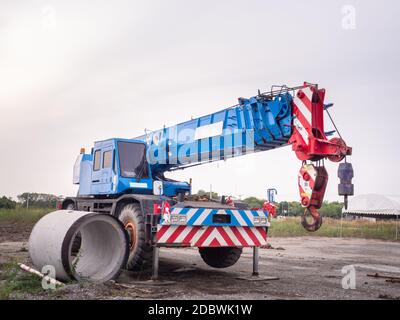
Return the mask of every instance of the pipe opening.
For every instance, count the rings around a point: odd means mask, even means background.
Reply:
[[[73,236],[69,246],[69,263],[72,276],[78,280],[88,279],[92,281],[106,281],[112,275],[119,271],[123,262],[125,246],[120,245],[126,242],[126,236],[117,226],[107,221],[103,221],[97,217],[97,219],[91,219],[80,226]]]

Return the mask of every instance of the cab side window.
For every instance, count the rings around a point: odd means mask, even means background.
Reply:
[[[93,170],[96,171],[100,170],[101,166],[101,150],[96,150],[94,156]]]
[[[112,163],[113,155],[111,150],[110,150],[103,153],[103,168],[110,168],[112,167]]]

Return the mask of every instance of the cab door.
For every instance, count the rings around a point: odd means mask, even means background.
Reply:
[[[94,150],[93,162],[92,185],[92,194],[108,194],[112,193],[113,189],[113,171],[114,151],[112,146],[108,146]]]

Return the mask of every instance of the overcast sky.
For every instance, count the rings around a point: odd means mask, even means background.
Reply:
[[[81,147],[90,150],[94,141],[114,137],[130,138],[143,134],[145,128],[154,130],[166,125],[171,125],[236,104],[238,96],[251,97],[258,89],[267,90],[274,84],[300,85],[304,81],[318,83],[327,90],[327,101],[336,103],[331,112],[344,138],[353,147],[356,193],[400,194],[400,150],[399,137],[400,105],[400,5],[399,1],[231,1],[146,0],[141,1],[1,1],[0,7],[0,195],[14,196],[25,191],[51,193],[61,195],[75,195],[77,188],[72,183],[72,167]],[[214,190],[224,194],[264,197],[268,187],[277,187],[279,200],[298,198],[297,173],[301,164],[289,147],[189,169],[169,176],[184,180],[193,179],[194,191],[200,188],[209,189],[211,182]],[[326,199],[335,200],[337,187],[336,164],[328,163],[330,178]]]

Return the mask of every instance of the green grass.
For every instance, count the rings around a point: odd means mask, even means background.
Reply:
[[[334,237],[340,237],[340,233],[341,221],[336,219],[324,218],[322,226],[317,232],[307,232],[300,223],[300,217],[294,218],[287,218],[283,220],[274,220],[271,222],[271,226],[269,230],[269,235],[272,237],[286,237],[309,236]],[[364,221],[349,221],[343,220],[342,237],[364,238],[390,240],[396,240],[396,223],[395,221],[380,221],[376,222]],[[399,224],[399,233],[400,231],[400,222]],[[400,241],[400,237],[397,240]]]
[[[21,208],[14,209],[0,209],[0,223],[11,223],[32,224],[36,223],[41,217],[50,212],[56,210],[51,208],[43,209],[45,208],[33,208],[29,209]]]
[[[11,293],[16,294],[21,293],[25,293],[36,294],[44,291],[41,284],[41,280],[39,277],[21,270],[17,263],[12,262],[2,267],[0,275],[0,300],[6,300],[10,299]]]

